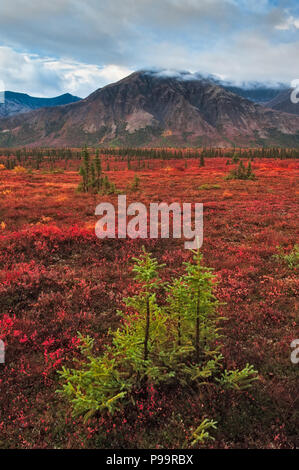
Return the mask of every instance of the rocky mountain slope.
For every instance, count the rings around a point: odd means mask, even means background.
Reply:
[[[268,87],[262,84],[250,87],[241,87],[230,85],[223,84],[223,87],[228,90],[242,97],[252,101],[260,104],[264,104],[268,102],[278,96],[281,92],[286,90],[286,88],[276,88]]]
[[[291,94],[293,91],[293,89],[289,89],[283,91],[278,95],[274,98],[266,103],[265,105],[270,108],[280,111],[289,113],[297,115],[299,115],[299,103],[293,103],[291,99]]]
[[[10,90],[2,93],[1,92],[0,112],[0,117],[6,117],[30,111],[44,107],[50,107],[68,104],[79,101],[79,98],[68,93],[52,98],[41,98],[33,97],[27,94],[11,92]]]
[[[157,73],[140,71],[134,73],[118,82],[97,90],[84,100],[62,106],[42,109],[7,119],[0,119],[0,146],[17,145],[60,146],[103,145],[215,145],[219,146],[273,144],[295,145],[298,141],[299,133],[299,117],[266,108],[250,101],[206,79],[179,78],[163,76]]]

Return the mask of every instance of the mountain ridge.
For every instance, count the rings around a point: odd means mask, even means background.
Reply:
[[[68,104],[79,101],[82,98],[67,93],[51,98],[34,97],[26,93],[22,93],[9,91],[1,92],[4,99],[4,103],[0,103],[0,117],[9,117],[21,113],[27,112],[44,107],[50,107],[63,105]]]
[[[291,99],[291,95],[293,91],[293,89],[289,89],[281,91],[277,96],[276,96],[271,100],[266,103],[265,102],[265,106],[278,111],[286,112],[292,114],[299,115],[299,103],[293,103]]]
[[[188,78],[182,80],[145,71],[137,71],[115,83],[110,84],[93,92],[86,98],[75,103],[51,108],[44,108],[7,119],[0,119],[0,146],[24,145],[51,146],[112,145],[171,145],[186,146],[214,145],[221,146],[242,145],[246,146],[284,143],[289,144],[299,143],[299,117],[267,108],[259,105],[230,91],[208,79]]]

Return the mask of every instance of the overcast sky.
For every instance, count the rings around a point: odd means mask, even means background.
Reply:
[[[37,96],[52,96],[68,92],[83,97],[100,87],[124,77],[135,70],[143,68],[157,68],[178,69],[217,75],[236,82],[251,81],[290,82],[299,77],[299,0],[293,0],[67,0],[0,0],[0,79],[5,85],[6,90],[25,92]]]

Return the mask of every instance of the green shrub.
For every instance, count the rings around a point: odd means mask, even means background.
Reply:
[[[277,248],[279,252],[278,254],[274,255],[274,259],[281,260],[287,263],[288,267],[291,269],[298,269],[299,265],[299,245],[295,244],[293,249],[289,254],[285,254],[282,247],[278,246]]]
[[[140,391],[146,395],[149,385],[178,387],[180,385],[191,391],[198,386],[212,382],[220,387],[240,390],[247,389],[257,378],[255,369],[248,365],[242,370],[226,371],[223,366],[223,357],[221,353],[221,330],[218,323],[224,318],[219,316],[217,310],[220,305],[214,294],[215,277],[211,269],[202,265],[202,254],[198,251],[193,251],[193,261],[185,263],[185,274],[166,285],[159,278],[159,270],[164,267],[144,249],[141,256],[134,260],[135,264],[133,268],[137,291],[136,295],[123,299],[129,313],[117,312],[122,318],[122,323],[116,331],[110,333],[112,340],[101,356],[96,356],[92,353],[93,341],[90,337],[79,336],[82,358],[77,367],[72,369],[63,368],[59,375],[63,382],[60,392],[70,401],[75,415],[84,415],[86,420],[95,413],[113,413],[127,404],[133,406],[135,393]],[[206,421],[194,433],[194,442],[201,442],[208,437],[205,433],[211,422]],[[155,294],[165,292],[165,301],[161,306]]]
[[[241,371],[237,369],[235,370],[228,370],[230,371],[225,370],[220,379],[215,379],[220,383],[223,388],[238,390],[242,391],[247,389],[251,387],[253,381],[257,380],[257,372],[252,365],[246,364],[246,367]]]
[[[217,422],[206,418],[201,423],[197,428],[192,434],[192,439],[191,446],[195,446],[197,444],[204,444],[206,441],[211,440],[216,440],[210,434],[208,430],[209,429],[217,429],[217,425],[216,427]]]
[[[216,184],[204,184],[199,187],[199,190],[207,190],[220,189],[221,187],[220,185]]]
[[[245,165],[244,165],[242,159],[239,164],[238,168],[233,169],[226,177],[227,180],[235,179],[246,180],[254,180],[256,175],[252,172],[252,168],[250,160],[246,169]]]
[[[99,192],[99,193],[103,195],[108,194],[106,195],[115,194],[118,192],[114,183],[110,182],[107,175],[105,175],[101,180],[101,188]]]
[[[83,150],[83,163],[79,169],[79,173],[82,179],[77,188],[77,192],[83,192],[87,193],[90,192],[96,194],[113,194],[117,193],[117,191],[114,183],[110,182],[107,175],[103,176],[102,173],[102,169],[101,160],[99,156],[99,150],[97,149],[95,157],[93,161],[91,161],[89,153],[86,147]]]
[[[140,178],[136,175],[134,175],[134,177],[133,181],[130,186],[129,189],[132,191],[138,191],[140,188]]]

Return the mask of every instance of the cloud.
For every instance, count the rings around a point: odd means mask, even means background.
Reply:
[[[97,0],[52,0],[48,3],[37,0],[2,0],[0,8],[0,77],[6,82],[7,88],[48,96],[68,91],[77,95],[84,96],[103,85],[117,80],[134,70],[154,67],[217,74],[236,81],[260,80],[289,81],[299,76],[298,64],[295,51],[298,47],[299,37],[299,8],[297,0],[110,0],[104,3]]]
[[[8,47],[0,47],[0,78],[7,91],[12,86],[13,90],[22,91],[31,91],[43,89],[45,95],[53,93],[56,90],[61,88],[62,84],[58,75],[53,71],[48,71],[37,56],[19,53]]]
[[[294,28],[299,29],[299,18],[295,18],[292,16],[290,16],[283,21],[279,23],[275,26],[276,29],[284,31],[289,30],[292,28]]]
[[[208,50],[200,51],[191,51],[187,48],[180,47],[176,49],[172,44],[166,43],[161,44],[160,48],[155,57],[155,62],[158,67],[173,70],[173,69],[188,70],[194,73],[198,72],[205,76],[210,75],[219,76],[236,84],[246,83],[255,81],[268,82],[274,84],[281,82],[289,84],[294,79],[299,77],[299,64],[297,57],[299,46],[299,41],[289,43],[285,42],[273,45],[269,40],[258,34],[239,33],[236,37],[236,42],[232,45],[224,45],[220,48],[218,44]]]
[[[299,47],[299,40],[294,42],[284,42],[273,45],[270,41],[261,35],[255,34],[250,35],[245,33],[239,33],[235,45],[223,47],[222,50],[216,48],[208,52],[200,53],[195,62],[201,64],[201,71],[208,73],[220,74],[227,79],[239,84],[243,82],[258,81],[274,83],[280,82],[289,83],[294,79],[299,77],[299,63],[297,58]]]
[[[118,81],[134,71],[126,67],[114,65],[112,64],[102,67],[90,64],[85,64],[68,60],[61,60],[47,59],[46,61],[42,61],[45,68],[57,74],[64,90],[67,89],[69,93],[77,95],[81,97],[85,97],[95,90],[109,83]]]
[[[131,70],[125,67],[114,65],[108,65],[104,67],[76,62],[69,59],[63,59],[43,58],[33,54],[19,53],[8,47],[0,47],[0,91],[5,90],[24,92],[37,96],[52,96],[68,92],[77,95],[81,97],[85,97],[96,89],[107,84],[107,83],[117,81],[131,73]]]

